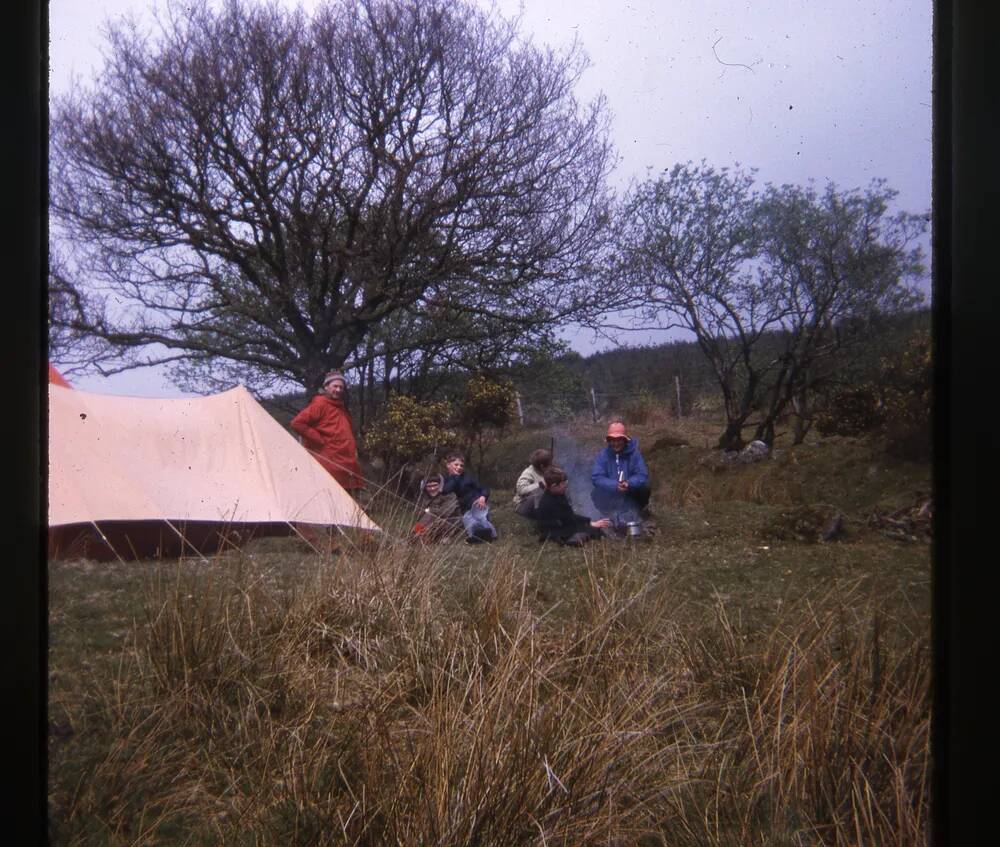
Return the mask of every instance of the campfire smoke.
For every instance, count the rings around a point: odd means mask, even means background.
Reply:
[[[553,463],[563,469],[568,475],[568,496],[575,512],[597,519],[601,516],[591,499],[592,484],[591,479],[591,471],[594,459],[603,445],[584,445],[559,426],[552,429],[552,441],[554,456]]]

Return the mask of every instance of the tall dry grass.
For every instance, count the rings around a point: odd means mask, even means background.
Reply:
[[[655,578],[604,550],[590,551],[574,591],[553,608],[540,603],[534,587],[541,562],[525,563],[502,549],[478,575],[440,549],[402,548],[388,543],[342,558],[334,568],[315,562],[294,592],[281,590],[248,558],[210,580],[180,574],[146,584],[146,619],[139,621],[114,673],[90,680],[74,719],[93,744],[74,776],[53,772],[52,843],[152,844],[573,845],[921,844],[928,838],[929,656],[924,642],[889,638],[875,600],[830,596],[785,615],[783,627],[762,635],[742,631],[721,605],[708,614],[679,605],[666,578]]]

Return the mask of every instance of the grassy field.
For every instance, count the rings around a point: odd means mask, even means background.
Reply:
[[[637,430],[654,478],[655,538],[594,543],[581,550],[541,545],[504,502],[528,451],[547,442],[546,433],[517,433],[495,453],[493,516],[502,538],[494,545],[411,547],[400,541],[413,516],[391,496],[377,499],[371,513],[388,531],[375,545],[344,538],[340,557],[321,558],[295,538],[265,538],[214,559],[131,562],[52,561],[49,568],[50,831],[53,844],[749,845],[926,844],[929,830],[930,548],[924,540],[889,537],[868,522],[873,513],[899,510],[929,496],[929,467],[889,462],[862,439],[818,439],[747,466],[720,466],[710,446],[718,432],[702,422],[662,420]],[[834,541],[817,541],[814,522],[839,513],[843,529]],[[599,447],[603,428],[577,424],[573,436]]]

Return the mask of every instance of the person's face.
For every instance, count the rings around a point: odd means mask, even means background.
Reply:
[[[345,386],[343,382],[339,380],[333,380],[325,384],[324,389],[329,396],[334,399],[340,399],[343,397],[345,390]]]
[[[446,467],[449,473],[453,475],[461,475],[464,469],[464,460],[461,458],[455,458],[446,463]]]
[[[607,438],[608,443],[616,453],[620,453],[623,450],[627,443],[627,439],[623,437]]]
[[[436,497],[440,492],[441,488],[439,483],[437,480],[428,482],[425,486],[425,490],[430,497]]]
[[[561,495],[566,493],[568,486],[568,480],[563,480],[562,482],[551,485],[546,488],[550,493],[556,495]]]

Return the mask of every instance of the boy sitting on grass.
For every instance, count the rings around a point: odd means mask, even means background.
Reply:
[[[461,532],[462,524],[459,504],[455,494],[443,494],[444,480],[440,474],[433,474],[424,481],[421,487],[421,494],[418,500],[418,507],[424,511],[413,527],[411,533],[411,541],[420,541],[424,543],[431,543],[451,537]]]
[[[467,535],[466,542],[471,543],[491,542],[497,539],[497,531],[488,518],[488,501],[490,490],[482,486],[470,473],[466,472],[464,456],[456,451],[445,456],[445,466],[447,473],[442,490],[442,494],[455,494],[461,510],[461,519]]]
[[[542,448],[533,451],[529,458],[529,464],[522,472],[516,481],[513,502],[514,510],[518,515],[532,519],[540,497],[544,489],[544,471],[552,465],[553,456],[550,450]]]
[[[603,537],[602,529],[612,526],[608,518],[593,520],[586,516],[574,513],[566,495],[568,484],[567,474],[559,467],[551,466],[544,471],[545,488],[539,499],[534,516],[540,535],[539,541],[551,540],[569,546],[578,547],[591,540]]]

